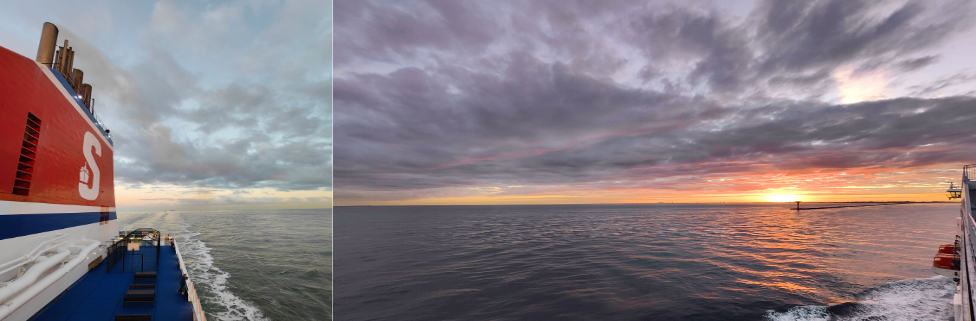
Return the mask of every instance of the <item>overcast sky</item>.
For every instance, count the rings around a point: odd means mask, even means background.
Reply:
[[[32,59],[35,55],[43,22],[52,22],[60,28],[60,40],[67,38],[76,52],[75,67],[85,71],[85,82],[92,84],[96,112],[111,131],[115,144],[115,184],[118,211],[149,209],[279,208],[320,208],[330,206],[332,194],[332,90],[332,5],[330,1],[307,0],[203,1],[4,1],[0,15],[0,45]]]
[[[791,194],[804,200],[944,200],[945,181],[959,181],[961,164],[976,163],[976,36],[973,1],[672,1],[336,1],[335,6],[335,204],[438,204],[762,201],[783,200]]]

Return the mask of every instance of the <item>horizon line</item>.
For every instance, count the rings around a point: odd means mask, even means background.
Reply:
[[[367,204],[357,205],[333,205],[333,207],[379,207],[402,206],[538,206],[561,205],[636,205],[669,204],[794,204],[798,201],[783,202],[769,202],[756,201],[752,202],[644,202],[636,203],[632,202],[626,203],[551,203],[525,204],[398,204],[371,205]],[[959,201],[809,201],[799,201],[801,203],[805,203],[809,204],[814,203],[955,203]]]

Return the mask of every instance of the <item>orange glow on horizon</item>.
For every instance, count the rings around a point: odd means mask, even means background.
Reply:
[[[809,202],[874,202],[903,201],[926,202],[945,201],[946,181],[958,181],[959,167],[954,165],[937,165],[928,167],[906,168],[850,168],[833,170],[775,171],[755,167],[752,171],[735,174],[727,173],[702,176],[655,176],[643,181],[621,181],[612,176],[605,180],[562,185],[536,185],[522,184],[483,186],[474,186],[460,189],[455,187],[418,190],[405,194],[395,191],[372,191],[362,198],[340,197],[334,200],[336,206],[371,205],[474,205],[571,204],[676,203],[755,203],[772,202],[781,203],[798,201]]]
[[[363,201],[335,199],[335,206],[346,206],[369,205],[381,206],[404,205],[522,205],[545,204],[620,204],[683,203],[779,203],[800,201],[813,203],[818,202],[871,202],[904,201],[922,202],[945,201],[944,193],[890,194],[805,195],[801,196],[786,195],[790,200],[779,201],[781,195],[773,195],[713,194],[709,193],[696,197],[685,194],[663,196],[659,194],[652,197],[601,197],[597,195],[558,195],[554,194],[538,195],[509,195],[423,198],[406,200],[374,201]]]
[[[777,194],[773,194],[775,195],[771,195],[767,196],[768,203],[769,202],[790,202],[803,201],[803,198],[801,196],[793,195]]]

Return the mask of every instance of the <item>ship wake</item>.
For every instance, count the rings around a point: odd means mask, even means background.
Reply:
[[[784,311],[768,311],[763,319],[774,321],[800,321],[829,320],[833,321],[864,320],[951,320],[953,316],[952,301],[956,286],[955,282],[948,278],[940,276],[930,278],[905,280],[888,283],[865,291],[855,296],[857,301],[844,303],[828,306],[802,306],[794,307]]]
[[[202,233],[190,231],[190,224],[180,218],[183,232],[183,241],[180,248],[187,263],[187,267],[196,287],[198,294],[201,298],[208,316],[218,320],[268,320],[254,304],[239,297],[229,290],[227,284],[230,274],[213,265],[214,259],[210,252],[210,248],[203,242],[194,238]]]

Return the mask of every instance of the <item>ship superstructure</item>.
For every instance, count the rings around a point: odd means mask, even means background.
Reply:
[[[115,277],[134,279],[138,274],[132,262],[129,269],[113,269],[113,263],[144,257],[129,246],[138,239],[119,237],[114,195],[113,142],[110,132],[94,113],[93,87],[84,82],[84,72],[74,67],[74,51],[66,40],[58,47],[58,28],[45,22],[36,58],[31,60],[0,46],[0,320],[27,320],[52,307],[52,302],[79,288],[78,281],[95,273],[123,273]],[[174,270],[171,274],[180,276],[182,263],[174,244],[171,249],[157,238],[155,246],[156,265],[172,253],[180,264],[152,269],[140,261],[139,272]],[[195,297],[193,292],[183,304],[188,308]],[[185,320],[202,317],[202,313],[195,312]],[[138,293],[150,293],[144,288],[139,288]],[[157,297],[153,291],[153,308]],[[150,309],[149,320],[155,314]]]
[[[969,321],[976,320],[974,316],[974,288],[976,288],[976,238],[976,219],[973,215],[976,210],[976,199],[973,195],[976,189],[976,164],[963,166],[962,183],[958,188],[952,184],[947,192],[949,199],[960,199],[960,216],[957,220],[958,230],[956,240],[953,244],[947,244],[941,246],[933,261],[933,270],[938,274],[952,278],[957,281],[957,288],[953,298],[954,320],[961,321]]]

